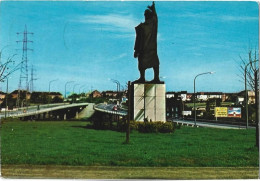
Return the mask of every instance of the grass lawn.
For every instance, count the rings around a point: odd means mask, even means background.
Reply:
[[[53,165],[98,166],[116,166],[139,167],[258,167],[258,152],[255,146],[255,129],[243,130],[183,127],[177,130],[172,134],[145,134],[134,132],[130,134],[130,144],[124,144],[125,138],[125,133],[110,131],[86,129],[86,122],[76,121],[78,122],[61,121],[49,122],[51,121],[33,122],[10,121],[2,123],[1,128],[1,159],[2,165],[20,165],[24,164],[35,165]]]

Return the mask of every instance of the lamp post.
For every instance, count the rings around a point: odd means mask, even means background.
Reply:
[[[181,96],[182,106],[182,117],[184,121],[184,103],[183,98],[185,97]]]
[[[196,100],[196,78],[199,76],[206,74],[212,74],[216,72],[204,72],[206,73],[201,73],[195,76],[194,81],[194,123],[196,127],[196,102],[195,104]]]
[[[245,81],[245,101],[246,115],[246,128],[248,128],[248,100],[247,85],[247,75],[246,77],[247,73],[247,66],[258,61],[259,60],[254,60],[256,61],[250,61],[250,62],[246,64],[244,71]],[[258,111],[257,109],[256,111]]]
[[[3,47],[0,52],[0,63],[1,61],[2,53],[5,48],[9,46],[10,45],[7,45]]]
[[[5,113],[5,119],[7,116],[8,102],[8,77],[6,77],[7,82],[6,89],[6,98],[5,96],[6,100],[6,104]]]
[[[49,83],[49,95],[48,106],[49,108],[50,98],[50,91],[51,83],[58,80],[59,79],[54,79],[56,80],[51,80]]]
[[[81,93],[80,90],[87,85],[82,85],[79,89],[79,95]],[[83,90],[84,90],[84,89],[83,88]]]
[[[109,79],[112,81],[117,84],[117,96],[118,100],[120,97],[119,98],[120,86],[121,86],[119,81],[114,79]],[[120,101],[120,100],[119,99],[119,101]]]
[[[66,88],[67,84],[75,82],[73,81],[68,81],[67,83],[66,81],[65,88],[65,100],[66,98]]]
[[[73,98],[72,103],[74,103],[75,93],[74,94],[75,87],[79,85],[80,84],[75,84],[73,87]]]

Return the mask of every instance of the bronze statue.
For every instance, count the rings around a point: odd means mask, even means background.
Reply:
[[[144,23],[140,23],[136,28],[135,26],[136,33],[136,37],[134,51],[135,49],[134,56],[136,59],[138,56],[138,68],[140,72],[140,78],[137,80],[133,82],[137,83],[144,83],[145,81],[145,70],[148,68],[153,68],[154,72],[154,79],[150,82],[153,83],[161,83],[159,77],[159,59],[157,53],[157,38],[158,24],[158,20],[155,8],[155,5],[153,1],[153,4],[146,9],[144,13],[145,18],[145,22]]]

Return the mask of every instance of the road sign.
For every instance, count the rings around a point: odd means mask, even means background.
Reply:
[[[227,117],[228,115],[228,108],[226,107],[215,107],[215,117]]]

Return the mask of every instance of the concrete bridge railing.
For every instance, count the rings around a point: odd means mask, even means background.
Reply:
[[[9,113],[8,117],[23,117],[36,115],[45,113],[54,111],[58,110],[71,108],[75,107],[86,106],[89,104],[87,103],[79,103],[77,104],[62,105],[58,106],[49,108],[44,108],[40,110],[31,111],[25,112],[13,113]]]

